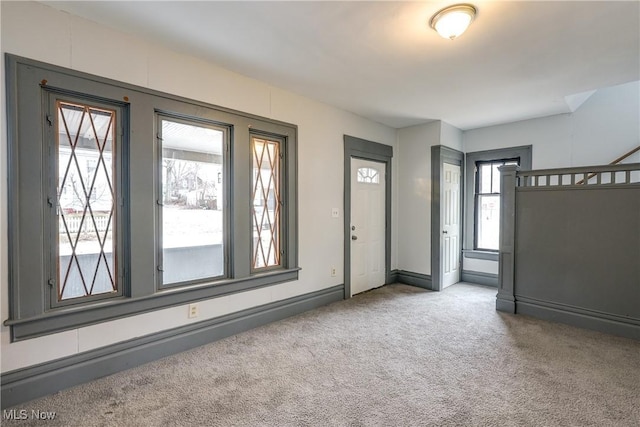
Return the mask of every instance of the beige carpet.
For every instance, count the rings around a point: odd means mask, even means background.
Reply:
[[[54,421],[3,422],[3,425],[90,426],[461,426],[640,426],[640,342],[520,316],[495,312],[495,289],[458,283],[439,294],[403,285],[387,286],[338,303],[86,384],[14,408],[58,412]]]

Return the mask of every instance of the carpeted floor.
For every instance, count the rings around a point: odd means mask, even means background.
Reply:
[[[495,312],[495,289],[458,283],[439,294],[403,285],[389,285],[344,301],[61,392],[14,408],[57,412],[55,420],[6,422],[2,425],[93,426],[495,426],[640,426],[640,342],[526,317]]]

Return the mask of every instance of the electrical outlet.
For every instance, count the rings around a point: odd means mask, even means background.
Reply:
[[[336,269],[337,268],[333,267],[331,269],[331,277],[335,277],[336,275]]]
[[[339,208],[333,208],[332,211],[332,217],[335,218],[339,218]]]
[[[194,303],[193,304],[189,304],[188,309],[188,318],[196,318],[198,315],[198,305]]]

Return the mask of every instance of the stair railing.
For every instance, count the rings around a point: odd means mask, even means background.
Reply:
[[[637,152],[640,151],[640,146],[638,146],[633,149],[614,160],[610,163],[608,164],[610,165],[614,165],[618,164]],[[586,184],[589,180],[597,175],[597,173],[591,173],[585,178],[575,183],[578,185]]]

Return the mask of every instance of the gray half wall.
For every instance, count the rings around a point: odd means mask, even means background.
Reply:
[[[504,166],[500,168],[502,174],[501,193],[499,280],[496,310],[528,315],[640,340],[640,224],[640,163],[629,164],[529,171],[520,171],[514,166]]]
[[[215,341],[263,325],[341,300],[344,296],[344,285],[339,285],[330,288],[245,310],[220,317],[145,336],[120,343],[34,366],[1,374],[1,403],[3,409],[80,384]]]

